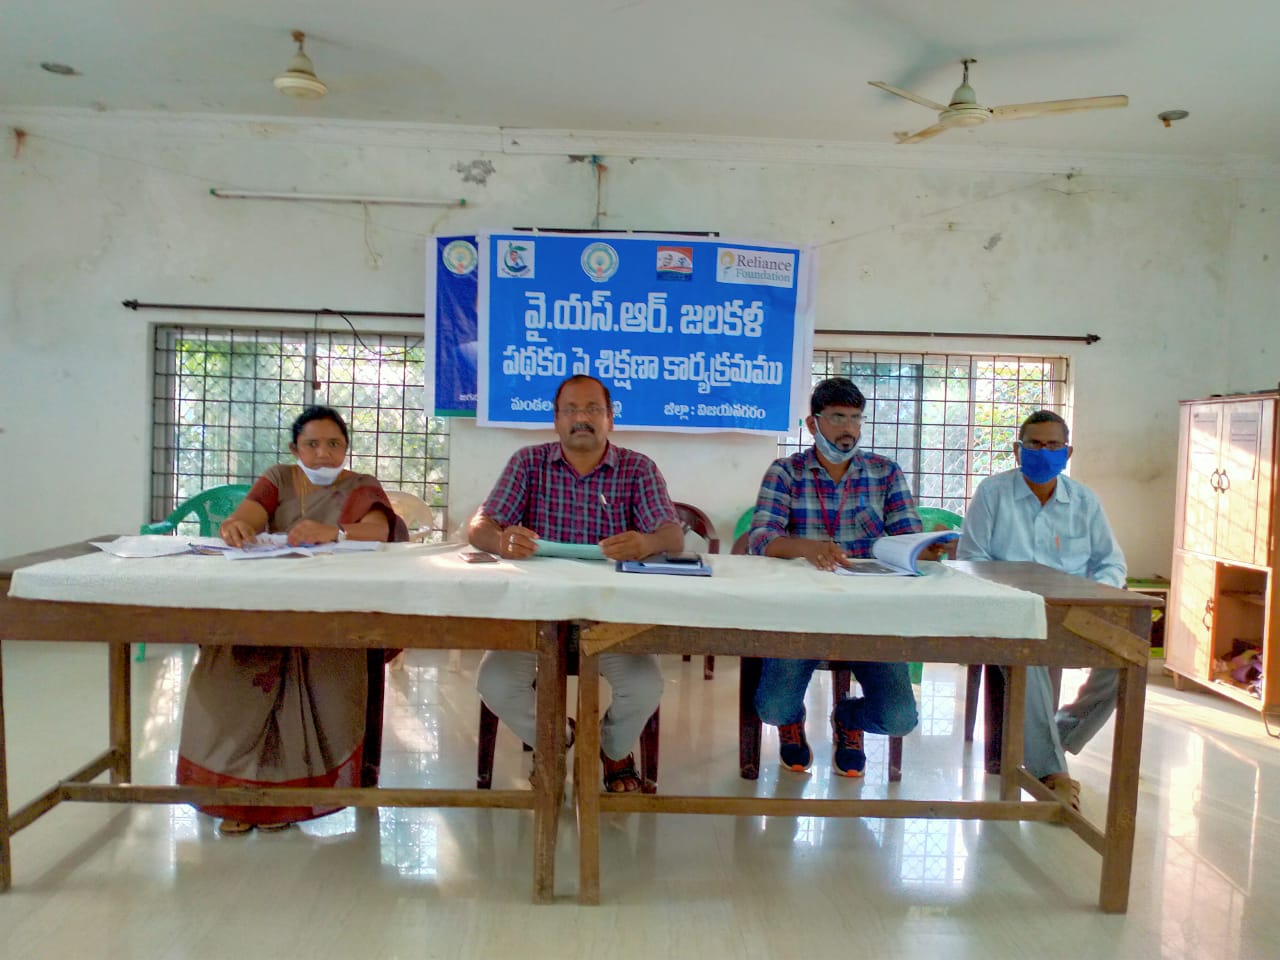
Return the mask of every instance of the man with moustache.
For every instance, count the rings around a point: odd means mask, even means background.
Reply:
[[[524,447],[512,455],[495,486],[470,522],[469,541],[476,548],[520,561],[535,555],[537,539],[599,546],[609,560],[634,560],[662,552],[680,552],[683,548],[683,532],[660,471],[649,457],[614,445],[607,438],[613,427],[613,409],[608,389],[598,379],[578,374],[561,382],[554,399],[554,425],[560,441]],[[634,792],[642,788],[631,748],[659,703],[664,685],[656,656],[606,654],[600,656],[600,670],[610,684],[613,698],[600,726],[605,787],[613,792]],[[515,651],[488,651],[481,662],[476,684],[486,705],[528,744],[535,741],[535,702],[536,654]]]
[[[921,532],[922,528],[906,478],[895,462],[857,448],[866,400],[849,378],[837,377],[819,382],[811,396],[811,414],[805,421],[815,446],[773,462],[763,478],[749,534],[750,553],[781,558],[803,558],[821,570],[833,570],[850,558],[870,557],[873,542],[883,536]],[[854,662],[850,665],[864,696],[844,699],[831,714],[834,746],[832,769],[838,776],[861,778],[865,770],[864,731],[901,737],[916,727],[917,712],[907,663]],[[802,773],[814,762],[805,733],[804,696],[818,660],[765,659],[754,704],[762,722],[778,726],[781,762],[788,769]],[[922,552],[921,559],[938,559],[940,546]]]
[[[1096,494],[1083,484],[1061,474],[1072,452],[1066,420],[1052,411],[1038,410],[1022,422],[1014,449],[1017,468],[987,477],[979,484],[964,520],[957,553],[959,559],[1035,562],[1115,587],[1125,588],[1126,562]],[[1064,752],[1078,753],[1107,720],[1114,708],[1120,679],[1117,669],[1093,668],[1074,702],[1058,710],[1047,667],[1027,668],[1024,738],[1024,763],[1028,770],[1075,809],[1079,809],[1080,783],[1069,776]]]

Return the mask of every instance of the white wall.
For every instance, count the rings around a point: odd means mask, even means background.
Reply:
[[[516,224],[590,227],[597,207],[593,169],[566,154],[508,155],[495,131],[408,132],[395,128],[29,114],[0,121],[29,133],[16,159],[7,143],[0,159],[0,556],[137,525],[149,506],[151,324],[225,322],[223,316],[127,312],[120,300],[420,310],[425,236]],[[1185,176],[1077,175],[894,168],[853,164],[608,157],[601,203],[604,227],[719,230],[730,236],[820,244],[819,328],[1102,335],[1094,346],[967,341],[857,340],[866,347],[1067,353],[1075,387],[1073,475],[1100,491],[1136,574],[1168,573],[1178,398],[1276,385],[1274,319],[1280,239],[1280,183]],[[769,439],[627,433],[621,440],[656,457],[676,498],[704,505],[727,538],[739,512],[749,504],[775,447]],[[457,426],[452,445],[450,523],[457,525],[474,509],[514,446],[550,435]],[[468,199],[466,209],[358,208],[213,199],[209,186]],[[494,165],[484,184],[465,182],[461,170],[478,159]]]

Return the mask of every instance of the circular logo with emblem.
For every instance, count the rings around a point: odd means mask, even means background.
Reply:
[[[587,246],[582,253],[580,261],[583,270],[594,282],[604,282],[611,278],[616,272],[619,266],[619,256],[613,247],[606,243],[600,242],[594,242]]]
[[[470,273],[476,268],[478,259],[476,247],[470,242],[465,240],[455,240],[446,245],[441,254],[443,262],[448,270],[456,275],[464,275]]]
[[[733,266],[735,261],[734,255],[732,251],[726,250],[721,252],[719,260],[722,269],[727,269]]]

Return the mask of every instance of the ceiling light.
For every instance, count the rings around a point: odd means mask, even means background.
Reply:
[[[284,94],[303,99],[317,99],[327,94],[327,86],[317,78],[312,62],[303,49],[305,34],[301,31],[293,31],[292,36],[298,46],[297,52],[290,62],[286,71],[273,79],[274,86]]]
[[[44,70],[51,73],[64,76],[79,76],[80,74],[74,67],[61,63],[45,61],[41,63],[40,67]]]
[[[1162,121],[1163,125],[1167,128],[1171,127],[1173,121],[1184,119],[1189,116],[1189,111],[1178,109],[1164,111],[1158,114],[1158,119]]]

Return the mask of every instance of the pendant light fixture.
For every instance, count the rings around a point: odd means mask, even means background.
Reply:
[[[298,47],[285,72],[275,77],[273,83],[278,90],[287,95],[303,99],[317,99],[327,94],[327,86],[317,77],[311,60],[304,52],[305,35],[302,31],[294,30],[292,36]]]

